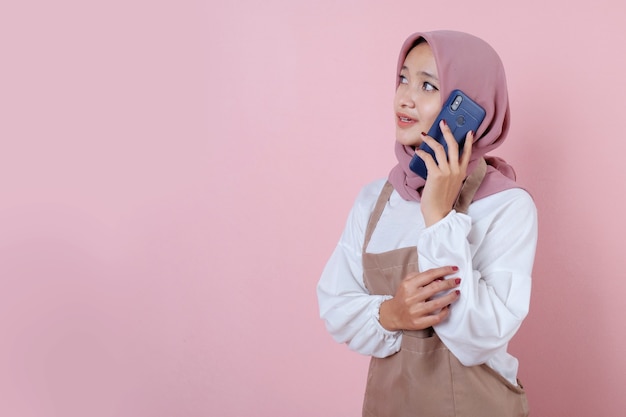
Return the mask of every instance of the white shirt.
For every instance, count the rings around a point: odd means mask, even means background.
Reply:
[[[423,271],[440,266],[459,266],[459,272],[450,277],[461,277],[460,298],[452,304],[449,317],[435,327],[437,334],[449,350],[467,367],[485,363],[516,386],[518,360],[507,352],[508,343],[517,331],[528,312],[531,289],[531,275],[537,240],[537,213],[533,200],[525,190],[514,188],[486,197],[471,204],[467,215],[453,211],[440,221],[426,229],[419,202],[405,200],[394,190],[373,234],[367,249],[367,253],[378,253],[417,245],[419,270]],[[370,295],[363,282],[362,252],[365,230],[371,213],[385,181],[381,179],[366,186],[362,189],[351,211],[344,231],[322,274],[317,289],[321,317],[325,320],[327,328],[335,340],[362,354],[383,357],[390,356],[400,349],[402,333],[385,330],[378,321],[379,305],[393,296]]]

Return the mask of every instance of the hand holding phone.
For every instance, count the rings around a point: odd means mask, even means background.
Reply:
[[[484,118],[486,113],[484,109],[460,90],[454,90],[444,104],[438,116],[427,134],[443,146],[447,156],[448,152],[448,147],[440,128],[439,124],[442,119],[446,121],[455,139],[459,145],[459,156],[462,151],[466,136],[469,131],[477,131]],[[411,170],[425,179],[427,178],[427,169],[423,160],[419,156],[414,155],[409,165]],[[424,141],[419,148],[432,156],[436,162],[436,157],[434,151]]]

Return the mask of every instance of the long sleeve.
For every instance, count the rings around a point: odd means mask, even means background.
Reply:
[[[537,239],[537,215],[534,203],[529,194],[521,189],[510,189],[472,203],[466,215],[453,211],[438,223],[425,228],[419,202],[403,200],[395,191],[391,196],[368,245],[367,252],[375,254],[408,247],[417,247],[420,271],[450,265],[460,267],[457,276],[463,279],[460,286],[461,296],[452,306],[450,316],[434,328],[442,341],[464,365],[487,364],[515,385],[518,364],[516,359],[507,352],[508,343],[517,331],[528,312],[531,287],[531,275]],[[388,296],[370,295],[363,282],[362,249],[366,225],[384,181],[377,181],[365,187],[360,194],[350,214],[343,234],[324,270],[317,289],[321,317],[325,320],[327,329],[337,342],[344,343],[357,352],[378,357],[385,357],[399,351],[403,332],[389,332],[378,323],[379,306]]]
[[[362,249],[366,225],[375,200],[384,183],[378,182],[363,190],[351,211],[344,231],[320,278],[317,288],[317,292],[321,318],[325,321],[327,330],[337,342],[347,344],[349,348],[362,354],[383,357],[389,356],[399,350],[401,332],[390,332],[383,328],[378,321],[378,315],[380,304],[391,296],[370,295],[363,282]]]
[[[537,217],[534,203],[528,194],[516,189],[514,194],[509,191],[495,197],[497,203],[488,212],[481,207],[482,200],[471,205],[468,215],[452,212],[439,222],[424,230],[418,241],[418,248],[420,271],[444,265],[455,265],[460,268],[459,275],[462,279],[460,287],[461,296],[452,306],[449,318],[434,328],[444,343],[463,364],[468,366],[486,363],[497,368],[497,363],[513,359],[506,352],[507,345],[520,326],[528,312],[531,287],[531,275],[537,239]],[[486,212],[477,218],[472,217],[472,209]],[[509,367],[516,368],[517,363],[515,359]]]

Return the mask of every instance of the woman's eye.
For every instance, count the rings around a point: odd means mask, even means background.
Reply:
[[[423,89],[426,91],[436,91],[439,89],[432,84],[428,82],[424,82],[423,85]]]
[[[408,84],[408,81],[406,77],[402,75],[399,75],[399,83],[402,84]]]

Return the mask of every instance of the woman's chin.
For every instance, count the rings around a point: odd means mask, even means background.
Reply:
[[[417,148],[423,142],[414,138],[407,138],[397,137],[396,140],[399,144],[407,146],[412,146],[410,147]]]

